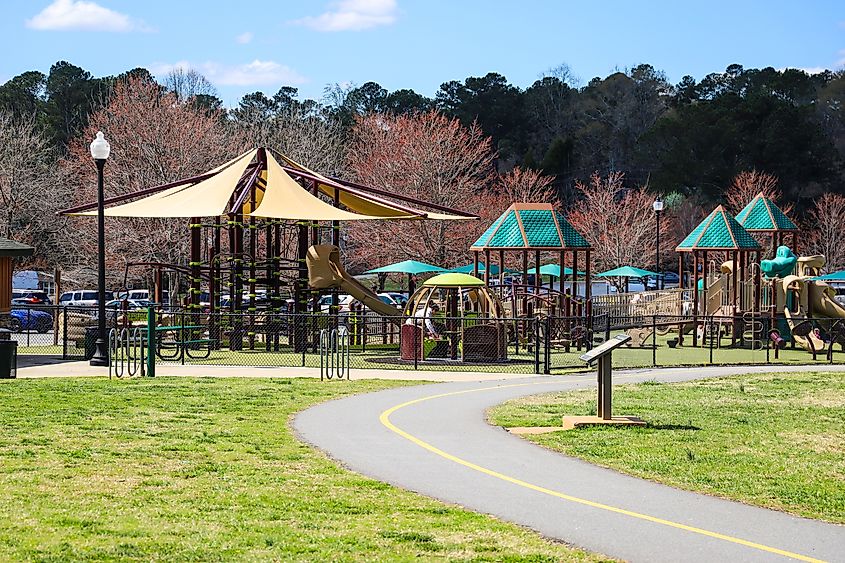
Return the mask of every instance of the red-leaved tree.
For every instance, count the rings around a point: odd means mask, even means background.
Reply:
[[[347,260],[351,268],[359,270],[406,259],[414,259],[451,267],[468,260],[468,247],[503,208],[503,199],[491,188],[494,178],[493,155],[490,141],[476,125],[467,127],[436,112],[414,115],[396,115],[372,114],[358,118],[353,128],[348,160],[348,168],[357,181],[385,190],[481,215],[481,221],[396,220],[351,222],[347,225]]]
[[[806,223],[810,230],[808,249],[810,253],[824,255],[826,259],[825,269],[829,272],[835,271],[845,268],[845,245],[843,245],[843,233],[845,233],[845,196],[832,193],[826,193],[817,199],[814,207],[810,212]]]
[[[627,265],[653,270],[655,266],[656,220],[652,205],[655,197],[644,188],[625,188],[623,184],[624,174],[615,171],[604,178],[595,172],[588,183],[576,182],[576,187],[581,196],[568,215],[569,221],[593,246],[593,263],[596,270],[600,271]],[[677,243],[677,230],[672,216],[665,212],[668,216],[661,217],[661,270],[671,269],[669,260]]]
[[[220,165],[244,149],[243,143],[227,131],[219,115],[211,114],[179,99],[154,82],[137,78],[131,78],[117,83],[108,105],[91,116],[89,124],[82,136],[71,142],[68,156],[61,162],[76,199],[68,204],[96,201],[96,171],[89,152],[89,144],[97,131],[103,131],[111,146],[111,153],[105,168],[105,197],[121,195],[199,174]],[[107,218],[107,269],[114,284],[118,284],[123,273],[125,261],[154,261],[185,264],[188,254],[189,232],[187,219]],[[74,219],[68,227],[68,236],[72,238],[80,269],[76,276],[86,279],[96,266],[96,221],[91,217]]]

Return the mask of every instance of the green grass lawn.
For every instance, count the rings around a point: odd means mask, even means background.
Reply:
[[[794,373],[738,376],[684,383],[621,385],[614,389],[614,414],[635,414],[648,421],[649,427],[591,427],[524,437],[546,447],[633,475],[679,487],[837,523],[845,523],[845,373]],[[595,389],[534,396],[515,400],[489,411],[491,423],[503,426],[559,426],[563,414],[583,415],[595,414]]]
[[[292,415],[307,406],[341,396],[403,384],[380,381],[327,382],[280,379],[161,378],[152,380],[58,379],[1,381],[0,395],[0,560],[66,561],[71,560],[228,560],[389,560],[438,559],[512,561],[599,560],[597,556],[554,543],[520,527],[434,501],[346,471],[320,453],[296,440],[288,425]]]

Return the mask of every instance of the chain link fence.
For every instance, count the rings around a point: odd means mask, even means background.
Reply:
[[[196,310],[156,306],[156,362],[232,366],[320,368],[320,336],[342,326],[348,336],[348,364],[351,369],[496,372],[524,374],[553,373],[586,369],[580,356],[596,345],[624,332],[631,336],[631,344],[614,352],[613,363],[616,368],[758,364],[841,363],[845,360],[845,320],[775,316],[702,317],[695,321],[687,316],[655,315],[635,318],[601,315],[592,318],[568,316],[523,318],[457,317],[383,317],[371,311],[297,314],[267,310],[244,313],[221,312],[210,314]],[[21,355],[43,355],[66,359],[89,359],[97,337],[97,307],[29,307],[14,308],[11,327]],[[106,328],[138,328],[147,326],[147,310],[109,309]]]

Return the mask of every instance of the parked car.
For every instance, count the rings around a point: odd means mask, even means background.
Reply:
[[[387,293],[379,294],[380,298],[385,295],[389,297],[391,301],[385,301],[385,302],[403,310],[408,301],[408,296],[402,293],[398,292],[385,292]],[[381,299],[384,301],[384,298]]]
[[[75,290],[77,291],[66,292],[61,295],[59,305],[66,306],[95,306],[98,302],[98,290]],[[106,290],[106,300],[109,301],[115,298],[112,292]]]
[[[18,332],[32,330],[42,333],[46,333],[53,329],[53,316],[49,313],[45,311],[36,309],[12,309],[10,314],[9,329],[14,332]]]
[[[124,301],[127,303],[127,310],[136,310],[148,308],[151,303],[149,300],[143,299],[129,299],[115,299],[107,302],[105,305],[107,309],[115,309],[122,310]]]
[[[664,272],[661,277],[663,281],[662,285],[664,289],[675,288],[679,287],[679,277],[677,273],[673,272]],[[648,277],[646,285],[646,289],[652,290],[658,288],[657,277]]]
[[[19,289],[12,289],[12,299],[24,304],[37,305],[50,305],[52,303],[46,291],[41,290]]]

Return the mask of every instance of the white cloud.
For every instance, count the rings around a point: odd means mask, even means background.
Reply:
[[[397,9],[396,0],[340,0],[330,5],[330,10],[318,16],[313,17],[309,16],[292,22],[299,25],[303,25],[318,31],[326,32],[345,31],[358,31],[384,25],[389,25],[395,22]]]
[[[162,77],[175,69],[189,70],[193,69],[205,76],[208,80],[217,85],[253,86],[260,85],[298,85],[308,82],[307,78],[288,66],[272,61],[262,61],[257,59],[249,63],[238,65],[230,65],[209,61],[198,64],[191,64],[187,61],[180,61],[173,63],[155,63],[148,66],[151,73],[158,77]]]
[[[237,43],[242,44],[247,44],[251,42],[253,38],[253,32],[244,32],[235,38]]]
[[[26,26],[32,29],[44,31],[102,31],[113,32],[152,31],[143,22],[134,20],[127,15],[103,7],[95,3],[82,0],[56,0],[26,22]]]

